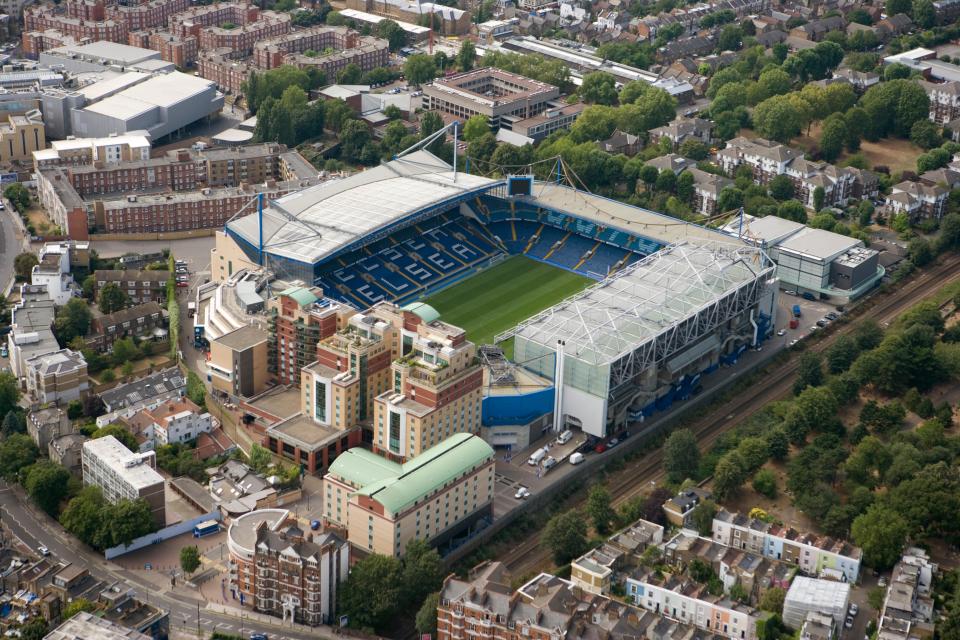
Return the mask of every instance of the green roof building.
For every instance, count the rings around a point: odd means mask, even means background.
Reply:
[[[336,459],[324,477],[325,519],[346,529],[351,543],[368,551],[390,555],[401,555],[408,541],[417,539],[440,542],[460,533],[492,512],[494,472],[494,450],[484,441],[474,434],[458,433],[403,464],[394,463],[363,448],[351,448]]]

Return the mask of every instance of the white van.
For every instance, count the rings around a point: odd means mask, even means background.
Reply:
[[[556,458],[549,456],[543,462],[543,470],[546,471],[550,469],[555,466],[556,466],[557,462]]]
[[[540,462],[547,454],[546,449],[542,448],[537,450],[528,458],[528,465],[533,466],[537,466]]]
[[[576,465],[582,463],[584,460],[584,455],[578,452],[574,452],[569,458],[570,465]]]
[[[557,443],[561,445],[565,444],[570,441],[573,437],[573,433],[569,430],[565,430],[559,435],[557,439]]]

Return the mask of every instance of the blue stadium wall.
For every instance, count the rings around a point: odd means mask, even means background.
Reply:
[[[482,423],[486,426],[519,425],[527,424],[540,417],[553,411],[555,390],[553,386],[534,392],[484,397],[482,403]]]

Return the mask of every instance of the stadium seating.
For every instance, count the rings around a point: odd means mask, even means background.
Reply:
[[[363,307],[385,299],[401,302],[418,297],[453,279],[462,277],[497,254],[521,254],[598,280],[662,248],[656,241],[577,217],[531,205],[521,200],[507,200],[487,195],[483,195],[462,204],[468,215],[456,208],[400,230],[352,252],[338,257],[320,270],[317,281],[330,295]]]

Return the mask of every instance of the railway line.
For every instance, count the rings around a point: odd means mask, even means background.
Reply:
[[[787,396],[791,392],[794,374],[798,366],[798,358],[791,358],[788,362],[770,372],[763,385],[752,386],[688,426],[700,444],[702,450],[706,450],[724,433],[735,425],[750,417],[772,402]],[[935,265],[901,284],[897,290],[864,302],[856,311],[856,318],[871,317],[883,326],[887,326],[902,313],[927,297],[937,289],[960,279],[960,255],[951,254]],[[628,500],[645,492],[648,487],[662,480],[666,476],[662,467],[662,451],[659,447],[650,451],[625,468],[611,475],[608,485],[614,507],[620,506]],[[550,567],[550,551],[540,546],[541,532],[535,532],[500,558],[515,577]],[[823,353],[839,336],[853,332],[856,322],[848,322],[834,328],[822,339],[811,342],[809,350]],[[587,496],[583,492],[573,506],[578,507],[585,503]]]

